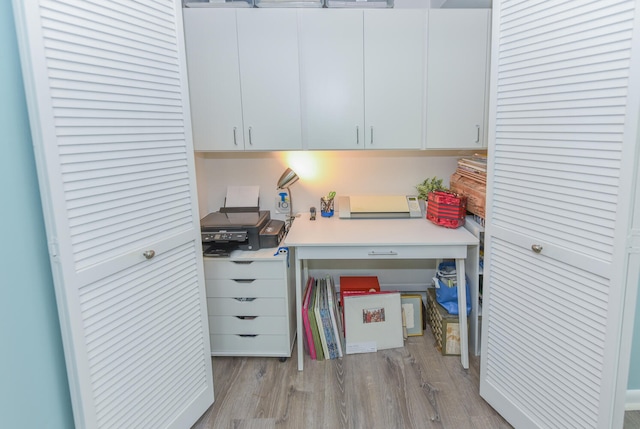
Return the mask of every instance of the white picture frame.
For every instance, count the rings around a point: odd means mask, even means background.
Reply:
[[[406,331],[408,336],[419,336],[423,335],[422,295],[418,294],[403,294],[401,297],[401,302],[403,310],[405,314],[405,323]]]
[[[401,296],[399,292],[374,292],[344,297],[344,307],[346,350],[346,354],[360,353],[400,347],[404,347],[401,301]]]

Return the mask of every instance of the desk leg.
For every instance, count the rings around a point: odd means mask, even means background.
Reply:
[[[296,252],[295,258],[296,294],[296,322],[297,326],[296,330],[298,358],[298,370],[302,372],[304,363],[303,347],[303,338],[302,313],[302,300],[304,292],[302,286],[302,282],[301,261],[298,256],[298,252]]]
[[[466,300],[466,287],[465,264],[465,259],[458,258],[456,261],[457,283],[458,287],[458,305],[459,315],[461,362],[464,369],[469,369],[469,354],[468,347],[469,343],[468,338],[467,315],[466,308],[467,305]]]

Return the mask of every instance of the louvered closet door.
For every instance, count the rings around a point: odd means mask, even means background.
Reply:
[[[180,1],[167,0],[147,2],[83,1],[15,1],[14,5],[37,164],[76,426],[91,428],[185,428],[194,423],[213,401],[213,390],[188,104]]]
[[[610,428],[612,418],[623,300],[624,235],[628,221],[628,195],[622,194],[624,180],[631,180],[628,159],[634,154],[638,114],[636,96],[630,97],[631,79],[637,79],[640,71],[631,69],[633,56],[640,55],[635,1],[512,1],[494,1],[488,207],[481,369],[481,395],[516,427],[565,428]]]

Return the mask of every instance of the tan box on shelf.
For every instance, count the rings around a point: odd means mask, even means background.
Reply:
[[[478,179],[475,179],[466,174],[456,171],[450,178],[450,191],[467,196],[467,211],[477,215],[483,218],[485,217],[486,187],[486,177],[484,182]]]
[[[427,290],[427,310],[428,318],[436,343],[436,348],[444,355],[460,355],[460,333],[458,316],[449,314],[442,306],[437,303],[434,287]]]

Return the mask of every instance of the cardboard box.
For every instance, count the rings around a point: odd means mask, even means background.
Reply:
[[[467,197],[466,209],[467,211],[483,218],[485,218],[486,187],[486,177],[484,182],[479,178],[473,178],[466,174],[456,171],[450,178],[450,187],[451,191],[464,195]]]

